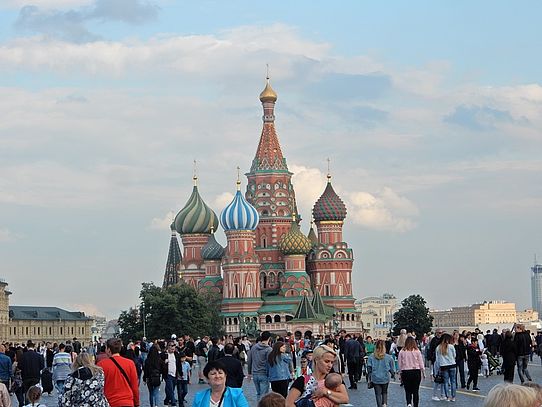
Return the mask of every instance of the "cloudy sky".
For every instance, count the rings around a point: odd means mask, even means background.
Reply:
[[[530,308],[530,270],[535,252],[542,258],[542,43],[540,2],[356,2],[254,2],[250,1],[98,0],[4,0],[0,1],[0,273],[13,292],[12,305],[53,305],[112,317],[137,302],[141,281],[162,282],[170,235],[168,224],[190,195],[193,160],[198,160],[201,196],[219,213],[235,191],[236,165],[248,171],[260,135],[262,110],[258,99],[269,63],[272,83],[279,96],[276,108],[276,128],[294,180],[305,232],[313,203],[325,187],[326,158],[330,157],[334,185],[349,207],[344,237],[355,251],[354,292],[359,297],[390,292],[401,298],[419,292],[434,309],[467,304],[486,299],[505,299]]]

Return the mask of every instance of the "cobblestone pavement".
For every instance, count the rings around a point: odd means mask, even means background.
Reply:
[[[487,378],[480,377],[478,386],[481,390],[478,394],[471,391],[458,390],[454,407],[481,407],[488,392],[495,384],[503,382],[503,375],[493,375]],[[348,390],[350,397],[350,403],[355,407],[369,407],[376,406],[374,394],[373,390],[367,389],[364,379],[358,386],[358,390]],[[403,389],[398,382],[392,382],[389,387],[388,396],[388,406],[393,407],[406,406]],[[420,391],[420,407],[432,406],[436,407],[449,404],[443,401],[439,402],[431,401],[432,393],[432,384],[429,380],[425,380],[422,384]],[[201,390],[207,389],[207,385],[203,385],[197,384],[197,373],[195,370],[193,376],[193,382],[189,387],[186,406],[191,406],[192,401],[194,394]],[[251,407],[256,407],[257,403],[255,395],[255,391],[253,383],[245,379],[243,389]],[[542,383],[542,367],[536,360],[529,365],[529,370],[535,382]],[[45,394],[40,402],[49,407],[57,407],[57,401],[54,392],[51,396]],[[146,386],[141,386],[141,407],[150,407],[149,403],[148,392]],[[160,390],[161,400],[165,396],[163,384]],[[520,383],[516,371],[515,382]],[[17,406],[17,401],[13,397],[13,406]],[[344,382],[349,383],[346,377]]]

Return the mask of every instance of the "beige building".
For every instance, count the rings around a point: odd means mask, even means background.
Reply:
[[[30,339],[36,342],[64,342],[75,337],[83,344],[89,343],[92,335],[91,328],[94,323],[93,319],[85,316],[84,312],[71,312],[55,307],[15,306],[9,306],[9,296],[11,292],[7,290],[7,284],[4,280],[0,280],[0,341],[5,342],[22,343]]]
[[[479,304],[475,304],[468,306],[456,307],[446,310],[433,310],[429,312],[434,317],[433,324],[433,328],[445,328],[466,329],[489,325],[502,326],[510,326],[517,322],[533,321],[538,319],[538,313],[532,310],[516,311],[516,304],[503,301],[490,301]]]
[[[75,337],[83,344],[88,344],[92,338],[92,328],[94,321],[82,312],[71,312],[55,307],[12,306],[9,306],[9,318],[8,341],[21,343],[31,339],[35,342],[64,342]]]
[[[362,321],[365,334],[377,338],[385,339],[393,327],[393,314],[399,309],[400,304],[395,296],[391,294],[386,293],[381,296],[376,296],[366,297],[356,301],[355,304],[356,308],[361,314]]]

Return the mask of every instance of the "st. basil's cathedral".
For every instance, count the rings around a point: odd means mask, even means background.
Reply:
[[[329,172],[327,185],[312,211],[316,232],[312,223],[307,237],[301,231],[294,189],[291,180],[293,174],[289,171],[276,133],[274,109],[278,97],[267,79],[265,89],[259,94],[263,108],[263,127],[255,156],[247,176],[248,182],[245,194],[241,193],[241,183],[238,176],[236,193],[231,203],[224,208],[219,217],[203,200],[198,191],[198,180],[195,174],[192,194],[186,204],[177,214],[171,226],[172,233],[163,286],[175,285],[183,281],[198,290],[211,290],[222,294],[221,314],[223,318],[225,333],[235,335],[240,334],[245,326],[251,325],[262,331],[267,330],[278,333],[301,331],[323,335],[341,328],[353,332],[362,332],[361,319],[355,309],[352,288],[353,251],[343,239],[342,230],[347,211],[345,204],[333,189]],[[220,222],[228,241],[225,249],[214,238]],[[181,255],[177,234],[181,237],[183,250]]]

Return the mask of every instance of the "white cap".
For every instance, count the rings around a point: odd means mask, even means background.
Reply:
[[[175,339],[178,337],[174,334],[172,334],[171,337],[171,339]]]

